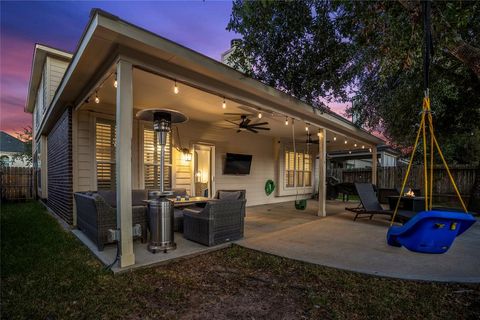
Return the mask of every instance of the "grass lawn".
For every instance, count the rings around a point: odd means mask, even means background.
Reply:
[[[6,319],[108,319],[112,318],[151,319],[157,318],[208,319],[388,319],[480,319],[480,285],[443,284],[395,280],[342,271],[263,254],[236,246],[175,263],[131,272],[115,276],[103,270],[102,266],[72,234],[64,231],[50,215],[37,203],[1,205],[1,316]]]

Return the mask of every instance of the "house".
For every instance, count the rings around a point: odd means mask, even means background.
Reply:
[[[358,168],[372,168],[372,157],[370,149],[362,148],[351,150],[341,150],[329,152],[327,158],[327,168],[332,169],[343,168],[347,169]],[[383,144],[377,146],[377,165],[380,167],[394,167],[408,164],[408,161],[402,158],[400,152],[390,146]]]
[[[26,151],[26,144],[22,141],[16,138],[5,132],[0,131],[0,161],[2,166],[20,167],[24,167],[31,166],[31,164],[15,156]]]
[[[247,206],[289,201],[297,197],[310,198],[313,191],[313,176],[318,177],[320,190],[318,215],[325,215],[325,165],[327,152],[350,149],[354,143],[372,148],[372,157],[377,158],[376,147],[382,140],[340,118],[327,113],[321,113],[303,102],[251,78],[228,66],[98,9],[94,9],[74,54],[39,44],[35,46],[31,75],[25,111],[33,114],[34,154],[39,172],[38,195],[54,213],[74,227],[78,221],[72,193],[104,189],[115,189],[117,196],[117,224],[120,230],[120,267],[126,267],[135,263],[132,241],[132,189],[158,189],[160,158],[152,123],[137,118],[138,112],[150,108],[169,108],[180,112],[189,118],[187,122],[175,125],[167,139],[165,178],[163,182],[167,188],[186,188],[189,194],[205,194],[211,197],[219,189],[246,189]],[[248,155],[252,157],[250,173],[241,175],[224,174],[226,153]],[[268,130],[247,130],[243,121],[250,123],[267,122]],[[271,195],[267,195],[264,188],[268,179],[275,181],[276,189]],[[307,132],[316,137],[317,143],[306,143]],[[313,160],[318,154],[321,165],[314,171]],[[333,141],[334,136],[342,137],[342,141]]]

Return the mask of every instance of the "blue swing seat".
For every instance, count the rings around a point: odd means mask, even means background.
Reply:
[[[451,246],[456,236],[460,235],[468,229],[477,220],[470,214],[466,213],[442,211],[424,211],[419,213],[402,226],[393,226],[389,228],[387,235],[387,243],[392,246],[404,247],[411,251],[425,253],[437,253],[435,254],[445,253]]]

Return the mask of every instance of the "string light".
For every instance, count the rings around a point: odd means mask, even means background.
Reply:
[[[226,109],[226,102],[224,97],[223,99],[222,108],[225,109]]]
[[[179,88],[178,88],[176,80],[175,79],[174,89],[174,93],[177,94],[179,93]]]
[[[117,73],[115,73],[114,87],[117,88],[118,84],[117,79]]]
[[[289,123],[288,118],[287,116],[285,119],[285,124],[287,127]]]
[[[258,118],[261,119],[262,117],[263,116],[261,112],[258,113]]]
[[[98,92],[96,90],[95,95],[95,102],[96,104],[100,103],[100,100],[98,96]]]

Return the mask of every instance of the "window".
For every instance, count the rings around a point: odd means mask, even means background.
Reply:
[[[115,177],[115,141],[116,137],[115,130],[115,122],[110,120],[101,119],[97,119],[95,131],[96,164],[97,176],[97,189],[114,189],[116,184]]]
[[[144,135],[144,174],[145,189],[160,189],[160,157],[161,149],[158,143],[157,133],[150,129],[144,129],[143,133]],[[164,186],[165,190],[171,189],[172,154],[171,145],[171,135],[167,134],[167,144],[165,147],[165,157],[164,180]]]
[[[285,187],[291,188],[294,187],[308,187],[312,185],[312,158],[311,154],[307,153],[302,150],[297,150],[296,155],[291,149],[287,148],[285,150]],[[296,172],[296,178],[295,175],[295,170]]]

